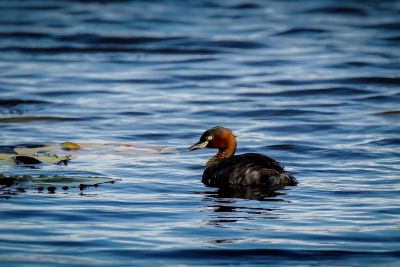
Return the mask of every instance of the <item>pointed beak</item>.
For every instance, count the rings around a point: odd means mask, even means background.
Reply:
[[[207,144],[208,146],[208,141],[203,141],[205,142],[199,142],[188,148],[188,151],[192,151],[194,150],[206,148]]]

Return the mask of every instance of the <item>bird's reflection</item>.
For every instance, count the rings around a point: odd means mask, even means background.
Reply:
[[[285,194],[282,190],[270,190],[259,187],[227,187],[223,188],[219,188],[214,191],[207,191],[202,193],[207,197],[218,199],[227,198],[225,199],[233,198],[246,199],[250,200],[265,201],[287,201],[282,198]]]
[[[213,210],[212,211],[207,222],[208,225],[212,225],[224,227],[228,224],[244,220],[271,219],[276,219],[278,216],[276,211],[280,209],[280,206],[274,205],[268,205],[268,202],[284,202],[288,203],[288,201],[284,199],[286,189],[282,190],[268,190],[258,187],[242,187],[238,188],[232,187],[228,188],[220,188],[213,190],[209,190],[199,193],[204,195],[203,201],[207,211]]]
[[[241,187],[237,188],[233,187],[230,187],[226,188],[219,188],[216,193],[218,198],[237,198],[253,200],[264,201],[285,201],[284,199],[276,198],[276,197],[285,195],[284,193],[277,191],[267,190],[262,188],[256,187]]]

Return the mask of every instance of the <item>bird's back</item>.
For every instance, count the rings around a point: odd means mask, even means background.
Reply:
[[[238,155],[228,158],[220,159],[213,164],[207,166],[203,174],[202,182],[207,185],[211,186],[220,187],[240,185],[241,186],[262,186],[270,188],[279,188],[288,185],[296,185],[297,183],[296,179],[284,170],[283,166],[273,159],[264,155],[256,153],[247,153],[245,154]]]

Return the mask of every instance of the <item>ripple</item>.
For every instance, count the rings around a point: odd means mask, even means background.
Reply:
[[[389,22],[387,23],[379,23],[365,26],[369,28],[370,28],[386,30],[395,31],[400,31],[400,23],[396,22]]]
[[[312,115],[310,114],[317,115],[328,115],[335,114],[334,112],[322,111],[311,110],[297,109],[275,109],[277,110],[271,109],[260,109],[256,110],[239,112],[235,115],[238,116],[251,117],[258,118],[256,117],[272,116],[270,117],[279,116],[285,116],[283,117],[289,116],[289,117],[293,116]]]
[[[210,74],[206,74],[202,75],[176,75],[175,77],[180,79],[187,80],[201,81],[208,80],[227,80],[232,79],[235,77],[228,75]]]
[[[296,63],[300,63],[292,60],[284,59],[272,59],[268,60],[259,60],[245,61],[241,63],[241,64],[249,66],[264,66],[268,67],[273,66],[285,66]]]
[[[278,144],[274,145],[270,145],[265,147],[269,150],[287,151],[299,153],[311,153],[323,151],[325,149],[319,147],[308,145],[307,145],[287,144]]]
[[[379,140],[376,141],[372,141],[366,144],[368,144],[382,146],[396,146],[400,145],[400,138],[387,138]]]
[[[359,84],[373,84],[392,85],[399,85],[400,83],[400,77],[355,77],[353,78],[343,79],[343,83],[344,82]]]
[[[308,96],[321,95],[348,96],[361,95],[370,94],[371,91],[349,87],[331,87],[329,88],[303,89],[297,90],[286,90],[279,92],[270,92],[272,93],[264,92],[254,92],[238,93],[239,96],[257,97],[272,96],[281,96],[285,97],[298,96]]]
[[[314,28],[294,28],[296,29],[291,29],[276,33],[275,35],[279,36],[282,35],[304,35],[317,34],[328,33],[329,31],[324,29]]]
[[[127,112],[122,112],[118,113],[118,115],[127,116],[134,116],[132,117],[139,116],[148,116],[153,114],[150,112],[133,111],[125,111]]]
[[[17,31],[13,31],[11,32],[0,32],[0,37],[5,38],[27,39],[35,39],[48,38],[52,36],[46,33],[36,32],[29,32]]]
[[[208,265],[324,265],[395,266],[399,261],[398,213],[399,209],[399,103],[399,6],[392,1],[379,1],[363,4],[359,1],[298,1],[294,4],[284,1],[174,1],[73,1],[20,1],[0,0],[0,72],[0,123],[2,164],[0,170],[6,177],[14,174],[35,176],[43,174],[88,175],[119,178],[120,182],[81,190],[56,190],[53,194],[9,186],[5,180],[0,189],[0,224],[0,261],[6,265],[91,265],[101,266],[152,265],[185,266]],[[275,192],[240,188],[218,189],[204,187],[200,180],[204,165],[215,150],[204,150],[188,153],[184,149],[196,142],[203,131],[215,125],[222,125],[233,129],[239,140],[238,153],[253,152],[265,153],[281,161],[299,180],[299,186]],[[73,157],[67,166],[43,164],[34,169],[7,163],[7,154],[13,153],[14,144],[56,144],[67,141],[92,144],[89,148],[70,152]],[[146,145],[153,147],[155,153],[147,153]],[[101,147],[99,143],[121,145]]]
[[[12,107],[20,105],[31,105],[44,104],[48,104],[52,102],[50,102],[41,100],[37,100],[19,99],[0,99],[0,107]]]
[[[315,8],[304,11],[304,13],[323,13],[339,15],[346,16],[344,15],[361,16],[366,16],[367,14],[365,10],[356,7],[352,7],[330,6],[332,7],[327,7]]]
[[[238,5],[231,6],[231,8],[236,9],[256,9],[261,8],[263,7],[259,5],[254,3],[248,2],[243,2],[245,3],[236,4]]]
[[[228,48],[252,49],[259,48],[263,48],[267,45],[260,42],[251,41],[235,40],[227,40],[207,41],[196,40],[190,43],[193,45],[204,47]],[[176,45],[180,45],[179,43]]]
[[[184,48],[175,47],[157,48],[146,48],[124,47],[101,47],[95,46],[87,47],[65,46],[41,47],[34,47],[12,46],[2,47],[0,48],[4,51],[37,54],[51,54],[74,53],[147,53],[179,55],[206,55],[215,54],[219,52],[218,50],[207,48],[198,48],[194,47],[192,48],[188,47]]]
[[[389,95],[375,94],[371,96],[365,96],[367,97],[360,98],[360,100],[368,102],[385,103],[397,103],[400,99],[400,97],[396,95]],[[384,116],[389,114],[382,113],[384,114],[379,114],[379,113],[375,115],[380,115]]]
[[[68,90],[59,90],[55,91],[44,91],[36,93],[36,95],[46,97],[63,97],[74,96],[74,95],[78,96],[82,94],[82,91]],[[116,92],[104,90],[94,90],[90,91],[86,91],[86,94],[117,94]]]
[[[134,45],[150,43],[154,43],[174,41],[186,39],[182,37],[164,36],[128,36],[124,37],[116,36],[103,36],[92,34],[76,34],[74,35],[68,35],[54,36],[57,40],[65,42],[78,42],[87,44],[100,45],[113,45],[111,46],[120,45]]]
[[[94,120],[99,118],[97,117],[83,117],[79,118],[75,117],[69,117],[49,116],[20,116],[16,117],[0,117],[0,123],[22,123],[43,122],[48,122],[69,121],[85,121],[85,120],[89,121]]]
[[[339,250],[308,250],[264,249],[204,249],[190,250],[186,249],[184,250],[173,250],[154,252],[148,252],[152,257],[172,258],[176,259],[183,258],[197,259],[212,258],[220,260],[227,259],[234,259],[238,260],[243,259],[247,259],[255,257],[261,262],[262,259],[269,261],[275,261],[279,259],[293,259],[303,261],[310,261],[310,256],[315,260],[331,260],[359,258],[391,257],[398,258],[400,257],[400,251],[374,252]],[[121,251],[120,253],[125,253]]]
[[[22,115],[33,111],[34,110],[38,110],[42,109],[46,106],[47,106],[53,103],[50,102],[41,100],[36,100],[16,99],[3,99],[5,100],[0,100],[0,114],[7,115]]]
[[[374,115],[385,116],[400,116],[400,110],[393,110],[389,111],[385,111],[376,113],[374,113]]]

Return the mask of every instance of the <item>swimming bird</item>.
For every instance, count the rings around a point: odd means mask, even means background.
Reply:
[[[190,151],[206,148],[214,148],[218,149],[217,154],[211,157],[207,163],[202,178],[202,182],[206,185],[216,187],[231,187],[254,186],[259,186],[273,190],[281,188],[285,186],[293,186],[297,184],[297,179],[284,170],[283,166],[275,160],[267,156],[256,153],[247,153],[239,155],[235,155],[237,145],[236,138],[231,129],[220,126],[216,126],[205,131],[201,136],[199,141],[188,149]]]

